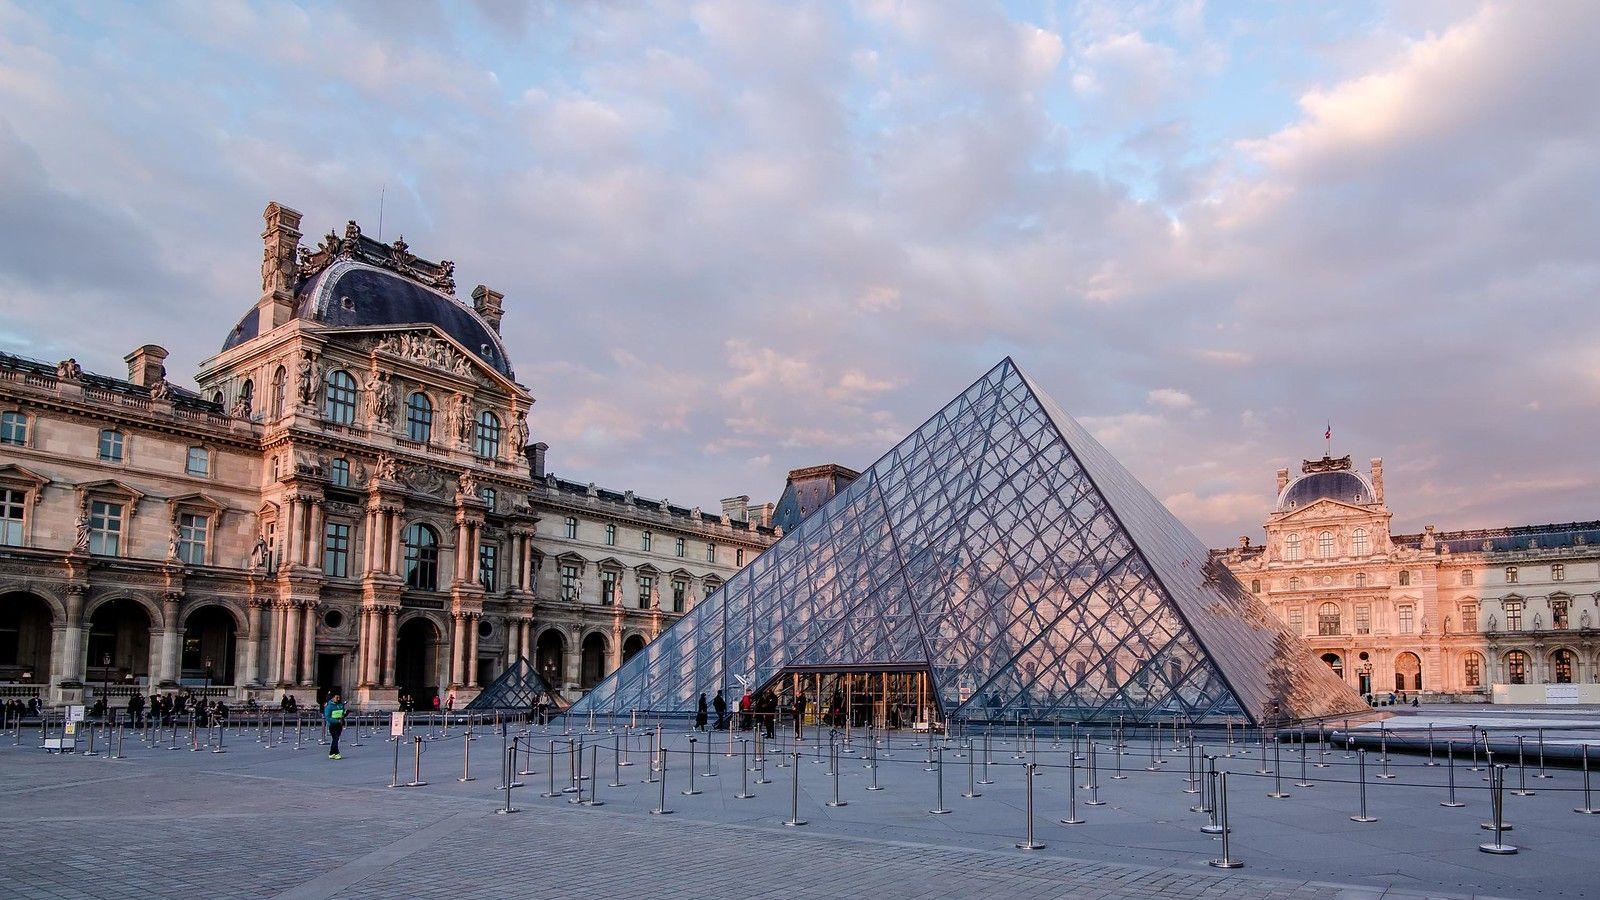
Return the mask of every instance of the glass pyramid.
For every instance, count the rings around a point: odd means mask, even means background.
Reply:
[[[1158,500],[1006,358],[835,496],[572,706],[571,712],[647,710],[692,715],[698,694],[722,690],[730,698],[788,671],[927,669],[943,716],[977,722],[1056,719],[1080,721],[1243,718],[1256,723],[1364,712],[1367,706],[1258,602]]]
[[[502,710],[513,710],[527,712],[533,709],[539,697],[544,695],[553,705],[559,703],[558,696],[552,692],[530,662],[524,657],[519,657],[503,673],[481,691],[465,708],[471,711]]]

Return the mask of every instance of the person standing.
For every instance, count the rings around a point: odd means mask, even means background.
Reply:
[[[796,693],[793,705],[794,733],[797,741],[803,738],[802,729],[807,703],[807,698],[803,691]]]
[[[136,692],[129,698],[127,710],[133,728],[141,727],[143,722],[143,711],[145,702],[142,694]]]
[[[727,727],[727,713],[728,705],[726,700],[723,696],[722,691],[718,690],[713,699],[713,708],[715,709],[717,717],[714,729],[719,732]]]
[[[708,717],[707,698],[705,693],[701,692],[698,699],[695,722],[695,730],[702,732],[706,730]]]
[[[329,759],[337,760],[342,758],[339,745],[339,740],[343,730],[346,712],[340,693],[334,692],[324,706],[324,716],[330,739]]]

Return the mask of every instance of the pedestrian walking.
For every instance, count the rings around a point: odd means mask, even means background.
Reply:
[[[695,730],[702,732],[706,730],[708,717],[707,698],[705,693],[701,692],[698,699],[695,722]]]
[[[334,692],[324,706],[324,716],[330,738],[330,744],[329,759],[337,760],[342,758],[339,745],[339,740],[343,730],[346,712],[340,693]]]
[[[722,691],[718,690],[713,699],[713,708],[715,709],[717,717],[714,729],[719,732],[723,730],[727,727],[727,716],[728,704],[726,700],[723,696]]]

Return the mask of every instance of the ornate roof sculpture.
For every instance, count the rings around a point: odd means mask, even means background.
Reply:
[[[1088,721],[1239,717],[1255,722],[1362,713],[1367,707],[1210,556],[1204,545],[1077,423],[1033,384],[1008,357],[574,705],[571,711],[646,709],[689,715],[700,692],[732,691],[737,676],[759,686],[788,670],[927,669],[943,716],[979,721],[1055,718]]]

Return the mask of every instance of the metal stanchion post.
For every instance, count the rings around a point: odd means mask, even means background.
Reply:
[[[735,795],[735,799],[750,799],[756,796],[749,792],[748,788],[749,756],[749,746],[748,741],[742,741],[742,752],[744,756],[745,765],[741,765],[741,789],[739,793]]]
[[[1242,866],[1242,862],[1231,857],[1230,836],[1230,829],[1228,823],[1227,788],[1227,772],[1222,772],[1218,792],[1217,805],[1220,810],[1220,830],[1222,845],[1222,858],[1209,860],[1207,865],[1217,868],[1230,869]]]
[[[1506,829],[1503,819],[1503,802],[1505,767],[1502,763],[1492,769],[1493,779],[1491,783],[1491,799],[1494,839],[1493,843],[1479,844],[1480,851],[1497,855],[1508,855],[1517,853],[1519,848],[1503,843],[1503,833]]]
[[[1266,767],[1266,746],[1265,727],[1258,728],[1259,734],[1259,763],[1255,774],[1260,775],[1265,775],[1274,773]]]
[[[978,780],[977,784],[984,785],[989,785],[995,783],[990,776],[992,761],[992,728],[986,728],[984,739],[984,763],[983,778]]]
[[[607,787],[620,788],[625,786],[621,779],[620,769],[621,765],[622,749],[624,745],[624,740],[622,735],[614,735],[613,746],[614,775],[613,780]]]
[[[1273,744],[1274,756],[1273,776],[1274,780],[1274,790],[1266,795],[1270,798],[1275,799],[1287,799],[1292,795],[1282,790],[1281,753],[1281,742],[1275,739]]]
[[[1387,748],[1386,731],[1383,730],[1385,726],[1380,726],[1381,758],[1382,771],[1374,777],[1386,780],[1391,780],[1397,777],[1395,774],[1390,772],[1389,765],[1389,754]]]
[[[927,811],[931,814],[936,815],[948,814],[952,811],[945,806],[944,798],[943,760],[944,748],[942,745],[938,750],[936,769],[936,807]]]
[[[1511,792],[1518,796],[1532,796],[1534,792],[1526,788],[1526,772],[1523,741],[1523,735],[1517,735],[1518,753],[1518,790]]]
[[[1294,784],[1302,788],[1310,788],[1316,786],[1307,778],[1307,753],[1304,744],[1302,743],[1300,754],[1300,780]],[[1302,738],[1305,732],[1302,729]]]
[[[1201,813],[1213,813],[1213,806],[1211,801],[1214,785],[1215,756],[1207,756],[1202,745],[1200,755],[1202,791],[1198,803],[1190,808],[1190,812]]]
[[[1098,799],[1098,749],[1092,738],[1088,742],[1088,758],[1089,768],[1088,787],[1091,793],[1090,799],[1086,801],[1086,805],[1093,806],[1105,805],[1105,801]],[[1190,750],[1192,755],[1193,749],[1191,744]]]
[[[650,810],[651,815],[668,815],[673,812],[667,808],[666,800],[667,794],[667,759],[664,747],[659,750],[659,781],[660,785],[658,803],[656,807]],[[691,784],[693,773],[691,764]]]
[[[1188,765],[1183,793],[1194,794],[1199,793],[1198,785],[1199,781],[1195,769],[1196,757],[1195,746],[1191,740],[1188,747]]]
[[[597,766],[599,743],[590,744],[590,790],[588,800],[579,801],[584,805],[592,807],[605,805],[603,801],[598,798],[597,793],[599,783]]]
[[[1319,740],[1318,761],[1314,766],[1318,768],[1327,768],[1331,766],[1326,761],[1326,757],[1330,754],[1330,750],[1327,736],[1325,723],[1319,722]]]
[[[871,749],[871,753],[873,765],[871,767],[872,775],[871,784],[865,788],[868,791],[877,792],[883,789],[878,783],[877,748],[875,744]],[[970,768],[972,757],[976,753],[969,755],[969,766]]]
[[[413,781],[405,785],[407,787],[417,787],[426,785],[428,783],[420,778],[420,760],[423,750],[423,741],[421,737],[414,737],[414,765],[415,765]]]
[[[465,783],[476,779],[470,774],[470,744],[474,738],[470,731],[463,735],[463,773],[458,782]],[[509,789],[511,781],[510,773],[515,769],[514,765],[508,771],[503,783],[507,788],[509,798]],[[507,750],[504,740],[505,735],[503,731],[503,749],[502,756],[504,762],[504,756]],[[506,806],[509,808],[509,799]],[[512,757],[514,761],[514,752]]]
[[[1077,790],[1076,767],[1076,759],[1069,755],[1069,772],[1068,785],[1069,809],[1067,817],[1058,820],[1061,825],[1073,825],[1084,824],[1084,820],[1078,817],[1076,813],[1076,794]],[[1030,763],[1030,772],[1034,768]]]
[[[839,746],[836,742],[830,742],[830,750],[831,760],[829,773],[832,777],[832,799],[824,804],[829,807],[841,807],[849,804],[840,798],[840,767],[838,762]]]
[[[295,729],[295,744],[294,749],[298,751],[303,749],[302,744],[303,719],[297,715]]]
[[[798,811],[799,780],[801,768],[798,764],[799,753],[797,749],[792,755],[792,765],[791,817],[782,824],[792,827],[807,825],[807,820],[799,818]]]
[[[392,780],[388,787],[395,788],[406,786],[399,782],[399,767],[400,745],[400,738],[397,736],[392,739],[395,745],[394,754],[394,767]]]
[[[513,785],[513,776],[516,766],[516,745],[515,740],[502,756],[503,775],[502,780],[504,791],[504,803],[502,807],[495,810],[496,814],[507,815],[519,812],[512,806],[511,793]],[[470,729],[464,738],[464,748],[469,746],[472,738]],[[462,781],[470,780],[466,770],[466,765],[464,761],[464,773]]]
[[[1458,801],[1456,797],[1456,782],[1453,750],[1454,740],[1447,740],[1447,759],[1446,763],[1447,773],[1447,800],[1439,802],[1441,807],[1455,808],[1464,807],[1464,803]]]
[[[695,756],[697,739],[691,736],[690,740],[689,779],[689,784],[688,788],[681,791],[682,795],[689,796],[698,795],[702,793],[697,787],[695,779]],[[708,742],[708,747],[707,754],[710,755],[711,750]],[[663,758],[663,766],[665,761]]]
[[[1045,844],[1035,840],[1034,831],[1034,800],[1033,781],[1035,768],[1031,763],[1025,766],[1026,776],[1026,811],[1025,834],[1024,840],[1015,844],[1017,849],[1030,851],[1045,848]]]
[[[1430,721],[1427,725],[1428,757],[1426,765],[1431,767],[1439,765],[1435,759],[1434,736],[1434,724]]]
[[[1553,776],[1547,773],[1545,763],[1544,727],[1538,727],[1537,732],[1538,753],[1539,761],[1539,771],[1534,777],[1542,779],[1552,778]]]
[[[1359,813],[1350,817],[1352,821],[1363,823],[1369,823],[1378,821],[1377,817],[1369,816],[1367,806],[1367,784],[1365,770],[1365,749],[1357,749],[1359,794]]]
[[[974,748],[972,752],[967,755],[968,781],[969,782],[967,791],[961,794],[962,797],[970,799],[981,797],[981,793],[976,791],[975,773],[976,765],[976,749]]]
[[[555,748],[556,740],[552,740],[548,743],[547,754],[548,784],[547,791],[541,794],[541,798],[555,798],[561,796],[561,791],[557,790],[555,783]]]
[[[1592,803],[1589,758],[1589,744],[1583,743],[1580,749],[1580,755],[1583,789],[1583,807],[1573,809],[1575,813],[1592,815],[1600,813],[1600,809],[1596,809]]]

